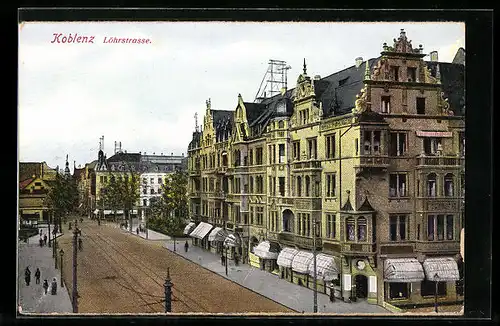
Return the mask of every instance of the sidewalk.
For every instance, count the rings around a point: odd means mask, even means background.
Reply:
[[[236,283],[286,306],[298,312],[313,312],[313,290],[293,284],[285,280],[281,279],[276,275],[270,273],[241,263],[237,266],[234,265],[234,261],[229,260],[228,271],[228,276],[225,275],[225,267],[221,265],[219,256],[195,246],[190,245],[188,252],[184,251],[184,242],[179,239],[176,243],[176,254],[183,257]],[[330,302],[328,296],[322,293],[318,293],[317,297],[318,309],[318,313],[335,313],[352,314],[356,313],[367,314],[391,314],[389,311],[377,305],[368,304],[366,301],[360,301],[353,303],[346,303],[338,299],[334,302]],[[173,241],[169,241],[164,243],[164,247],[173,252]]]
[[[28,243],[23,242],[19,242],[18,261],[18,304],[22,309],[22,313],[71,313],[72,309],[71,300],[66,287],[61,288],[60,279],[60,270],[55,268],[52,256],[52,248],[47,246],[39,247],[39,234],[28,239]],[[56,277],[58,284],[56,295],[50,295],[50,284],[54,276]],[[26,285],[24,278],[24,271],[28,265],[31,272],[31,281],[29,286]],[[41,273],[40,284],[35,284],[35,272],[38,267]],[[43,282],[46,278],[49,283],[48,293],[44,295]],[[63,235],[58,233],[57,236]]]

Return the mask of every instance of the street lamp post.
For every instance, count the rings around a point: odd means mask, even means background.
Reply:
[[[54,236],[53,253],[55,264],[55,269],[58,269],[57,258],[57,240],[55,236]]]
[[[64,287],[63,278],[63,258],[64,252],[62,248],[61,248],[60,252],[58,253],[60,253],[61,263],[61,279],[60,284],[62,289]]]
[[[317,222],[314,218],[313,225],[313,274],[314,274],[313,278],[314,282],[313,287],[313,312],[316,313],[318,312],[317,295],[317,271],[316,250],[316,236]]]
[[[73,233],[73,275],[72,279],[73,283],[72,297],[73,313],[77,313],[78,311],[78,302],[77,281],[77,242],[78,232],[79,232],[77,227],[76,224]]]
[[[435,301],[434,305],[435,307],[435,312],[438,313],[438,290],[439,276],[436,272],[434,276],[435,288]]]
[[[225,260],[224,258],[225,266],[225,273],[227,277],[228,275],[228,259],[227,250],[228,246],[226,243],[225,248]]]

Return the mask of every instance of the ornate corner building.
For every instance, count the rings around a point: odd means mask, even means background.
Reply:
[[[403,30],[391,47],[384,43],[380,57],[365,61],[323,78],[307,74],[306,62],[294,88],[256,103],[245,102],[239,94],[235,111],[213,110],[208,100],[201,130],[195,130],[188,149],[190,216],[193,223],[204,222],[230,231],[241,239],[240,244],[230,248],[229,259],[238,253],[245,263],[250,263],[295,283],[312,288],[313,279],[307,269],[295,268],[294,254],[306,265],[310,262],[312,249],[331,259],[329,265],[338,274],[330,278],[318,277],[318,292],[331,292],[346,301],[364,299],[374,304],[388,303],[402,307],[434,303],[435,295],[441,303],[463,302],[462,261],[460,254],[460,233],[463,226],[465,132],[464,64],[424,61],[423,47],[414,48]],[[220,251],[220,245],[200,236],[196,243],[209,250]],[[262,242],[268,242],[282,256],[260,254]]]

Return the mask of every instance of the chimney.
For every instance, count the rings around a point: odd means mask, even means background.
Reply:
[[[321,78],[321,76],[319,75],[315,75],[314,78],[314,80],[320,80]]]
[[[161,156],[163,156],[163,153],[161,151]]]
[[[153,155],[155,155],[155,152],[153,152]]]
[[[172,151],[171,156],[173,156],[173,152]]]
[[[184,157],[184,153],[183,152],[181,156]]]
[[[363,58],[361,57],[357,57],[355,60],[355,64],[356,68],[359,68],[360,66],[363,62]]]
[[[437,51],[433,51],[429,53],[430,57],[430,61],[433,62],[438,62],[438,53]]]

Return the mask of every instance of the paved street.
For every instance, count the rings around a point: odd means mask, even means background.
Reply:
[[[40,247],[38,242],[39,234],[30,238],[28,243],[22,242],[19,243],[18,265],[18,295],[19,301],[18,303],[21,307],[23,313],[72,313],[71,301],[66,288],[60,288],[60,269],[55,270],[54,261],[52,257],[52,249],[47,246]],[[50,295],[50,284],[53,277],[56,277],[58,285],[56,295]],[[29,286],[26,285],[24,278],[24,271],[28,265],[31,272],[31,281]],[[37,267],[41,271],[40,284],[35,284],[35,273]],[[42,286],[45,279],[49,282],[49,289],[48,294],[44,294],[44,290]]]
[[[180,257],[163,248],[163,241],[148,241],[110,224],[98,226],[96,221],[85,219],[81,225],[83,245],[83,250],[78,252],[78,276],[79,312],[86,313],[164,313],[164,285],[168,267],[174,285],[172,289],[173,297],[172,312],[244,313],[249,312],[292,312],[288,308],[236,284],[210,271]],[[67,231],[59,241],[65,252],[64,259],[64,278],[67,284],[72,284],[72,235]]]
[[[293,284],[285,280],[281,279],[276,275],[258,269],[245,264],[240,264],[236,267],[233,261],[230,261],[228,267],[228,274],[227,278],[247,288],[282,304],[298,312],[313,312],[313,290]],[[323,313],[361,314],[366,313],[371,315],[376,314],[393,314],[380,306],[369,304],[365,301],[359,301],[355,303],[346,303],[340,300],[334,302],[330,302],[328,296],[318,292],[318,312]],[[186,254],[184,248],[185,239],[181,240],[179,239],[176,244],[176,251],[175,253],[208,269],[226,278],[225,271],[225,267],[221,265],[220,256],[197,247],[193,246],[189,240],[190,247]],[[173,241],[164,242],[164,247],[173,252]]]

